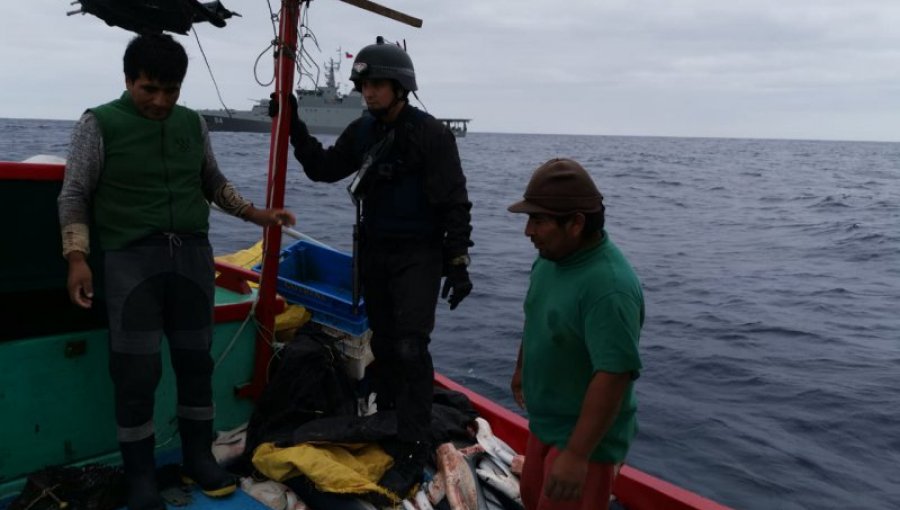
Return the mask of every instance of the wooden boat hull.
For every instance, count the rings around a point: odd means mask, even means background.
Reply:
[[[113,403],[113,388],[109,373],[108,339],[104,312],[79,310],[68,302],[66,283],[67,267],[62,257],[56,208],[63,172],[62,164],[0,163],[0,200],[17,213],[15,220],[7,222],[9,239],[19,243],[0,251],[0,307],[6,320],[0,335],[0,501],[20,490],[27,474],[47,466],[112,461],[118,458]],[[250,310],[255,295],[217,287],[213,347],[214,360],[229,351],[216,368],[214,379],[218,429],[229,429],[246,421],[252,409],[252,400],[237,395],[234,388],[250,382],[254,371],[255,327],[241,327]],[[176,439],[176,395],[171,363],[165,362],[156,400],[154,418],[158,443]],[[95,278],[102,278],[99,261],[93,260]],[[166,342],[162,356],[168,358]]]
[[[108,338],[106,330],[91,330],[0,342],[0,435],[0,500],[20,490],[27,474],[45,466],[114,461],[118,458],[113,401],[113,389],[108,369]],[[213,381],[216,409],[216,428],[226,430],[246,422],[252,409],[253,401],[236,395],[236,388],[250,381],[253,373],[254,329],[251,325],[240,331],[242,319],[230,317],[215,326],[212,355],[217,360],[225,350],[230,351],[216,368]],[[157,391],[154,419],[158,444],[174,441],[177,446],[176,393],[171,364],[164,361],[162,379]],[[162,357],[168,360],[168,350],[164,341]],[[249,313],[250,304],[248,300],[244,313]],[[229,308],[220,308],[220,317]],[[239,311],[232,306],[231,314]]]
[[[0,251],[0,306],[8,306],[19,313],[37,308],[21,304],[22,295],[56,304],[40,314],[29,314],[27,328],[21,331],[44,330],[41,334],[0,336],[0,507],[20,490],[28,473],[46,466],[118,461],[118,446],[115,439],[112,384],[108,374],[107,333],[102,327],[91,327],[65,317],[65,266],[59,255],[59,228],[54,214],[63,170],[61,165],[11,163],[0,162],[0,199],[29,222],[13,222],[9,239],[19,239],[25,249]],[[257,276],[240,268],[217,264],[224,272],[216,291],[216,324],[212,352],[215,360],[228,353],[217,366],[213,382],[217,411],[216,428],[228,430],[248,420],[253,404],[239,389],[254,377],[256,347],[254,326],[242,327],[254,297],[244,282]],[[726,510],[723,506],[628,466],[623,468],[614,487],[614,493],[629,510]],[[524,452],[528,431],[527,420],[482,396],[438,374],[434,384],[466,394],[480,413],[491,425],[493,432],[519,452]],[[154,420],[162,456],[177,452],[174,379],[169,363],[164,363],[164,374],[157,393]],[[218,509],[258,507],[247,495],[215,503]],[[210,503],[198,494],[192,507]]]

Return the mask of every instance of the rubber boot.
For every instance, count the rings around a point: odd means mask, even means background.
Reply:
[[[182,454],[183,458],[182,473],[185,482],[197,484],[205,495],[212,497],[224,497],[235,492],[237,485],[236,477],[220,466],[216,461],[211,451],[213,436],[213,420],[191,420],[179,418],[179,427],[182,443]]]
[[[139,441],[119,443],[122,456],[125,477],[127,488],[127,509],[132,510],[165,510],[165,505],[159,493],[156,478],[154,453],[155,443],[155,438],[152,436]]]
[[[400,443],[393,452],[389,452],[394,459],[394,463],[384,474],[377,484],[390,491],[402,499],[407,497],[415,486],[422,481],[425,466],[428,456],[428,448],[424,443],[417,442],[413,443]]]

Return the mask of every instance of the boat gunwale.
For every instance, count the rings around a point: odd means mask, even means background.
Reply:
[[[49,181],[62,181],[64,174],[65,165],[58,163],[41,163],[0,161],[0,181],[5,180]]]
[[[667,510],[732,510],[731,508],[665,481],[626,464],[620,471],[614,483],[613,494],[628,510],[653,510],[663,508]],[[519,453],[524,454],[528,431],[528,420],[482,395],[436,372],[435,377],[435,384],[440,387],[459,392],[467,396],[475,409],[490,425],[496,436],[501,438]]]

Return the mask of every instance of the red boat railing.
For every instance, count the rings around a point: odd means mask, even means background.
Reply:
[[[629,466],[623,466],[616,480],[613,491],[618,500],[629,510],[732,510],[727,507]],[[483,396],[459,384],[440,374],[435,373],[435,385],[465,394],[469,399],[478,413],[489,422],[494,433],[519,453],[524,453],[528,434],[527,420]]]
[[[62,181],[64,170],[64,165],[59,164],[13,162],[8,162],[0,161],[0,180],[47,181]]]

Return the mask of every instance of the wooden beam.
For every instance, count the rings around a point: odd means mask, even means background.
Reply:
[[[414,17],[368,0],[341,0],[341,1],[400,22],[417,28],[421,28],[423,23],[421,19]]]

